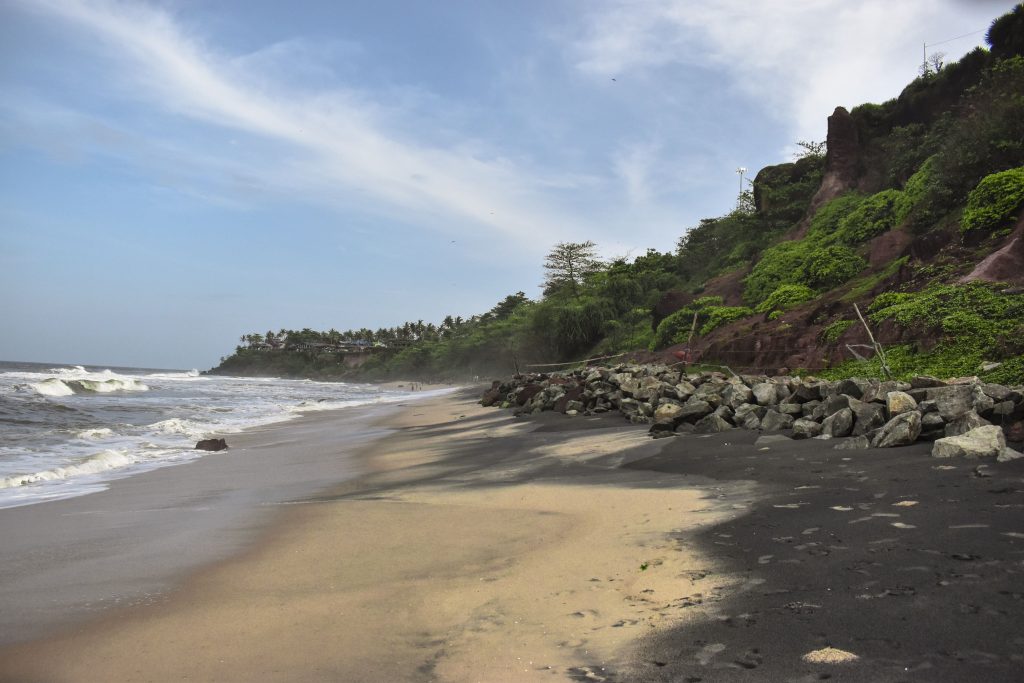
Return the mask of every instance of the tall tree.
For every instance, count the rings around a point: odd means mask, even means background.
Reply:
[[[545,260],[544,267],[546,273],[544,285],[544,294],[548,295],[564,290],[570,291],[574,297],[579,295],[579,287],[587,276],[597,271],[602,265],[596,254],[594,241],[587,241],[582,243],[564,242],[557,243],[548,254]]]

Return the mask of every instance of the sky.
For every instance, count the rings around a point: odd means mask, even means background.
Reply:
[[[594,240],[604,258],[635,257],[650,248],[667,251],[702,218],[723,215],[735,205],[743,166],[748,180],[761,167],[791,160],[798,140],[823,141],[832,109],[891,99],[918,73],[924,42],[953,60],[984,42],[985,28],[1015,3],[995,0],[530,0],[226,1],[0,0],[0,359],[204,370],[232,351],[241,334],[283,328],[370,328],[484,313],[511,292],[539,298],[543,257],[556,242]]]

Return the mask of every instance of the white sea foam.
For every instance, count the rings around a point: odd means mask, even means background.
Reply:
[[[109,428],[94,428],[80,431],[76,434],[78,438],[92,440],[97,440],[112,436],[113,434],[113,430]]]
[[[125,449],[114,450],[110,449],[90,456],[77,463],[38,472],[25,474],[18,474],[0,479],[0,489],[13,488],[36,483],[59,480],[64,480],[81,475],[98,474],[103,472],[128,466],[137,463],[138,459]]]
[[[28,385],[37,393],[44,396],[50,396],[54,397],[65,396],[69,396],[74,394],[73,389],[58,378],[49,378],[40,382],[32,383]]]
[[[78,392],[110,393],[120,391],[149,391],[149,386],[133,378],[126,378],[113,377],[100,380],[88,379],[74,379],[66,380],[66,384]]]
[[[157,433],[167,435],[181,435],[198,438],[204,437],[214,431],[210,425],[197,422],[192,420],[180,418],[171,418],[153,424],[149,426],[150,430]]]
[[[192,370],[185,372],[153,373],[146,375],[147,378],[177,380],[190,380],[194,379],[207,380],[207,377],[202,377],[197,369],[192,369]]]

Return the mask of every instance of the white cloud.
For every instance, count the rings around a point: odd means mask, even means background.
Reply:
[[[116,76],[128,82],[135,96],[172,114],[229,130],[228,138],[246,135],[281,147],[276,157],[263,160],[264,167],[249,171],[272,189],[335,203],[368,205],[385,214],[399,214],[449,230],[479,230],[482,226],[505,238],[535,247],[564,235],[575,223],[543,198],[544,187],[573,182],[567,177],[552,177],[518,165],[473,139],[442,146],[406,138],[389,127],[397,113],[360,92],[335,85],[329,90],[302,91],[276,75],[267,62],[283,55],[293,60],[306,50],[293,40],[247,56],[222,55],[191,35],[167,13],[152,6],[83,0],[26,0],[25,8],[64,19],[98,38],[117,66]],[[314,65],[306,74],[318,79],[330,75]]]
[[[572,47],[575,64],[581,72],[602,77],[665,67],[712,66],[727,76],[721,87],[735,86],[763,102],[764,110],[789,123],[795,137],[822,139],[826,118],[837,104],[849,107],[868,101],[880,101],[895,96],[916,74],[922,41],[936,42],[973,30],[985,28],[998,11],[992,4],[926,0],[865,0],[853,3],[843,0],[721,0],[699,3],[688,0],[619,0],[591,13],[584,34]],[[959,56],[983,40],[983,32],[943,47],[952,56]]]

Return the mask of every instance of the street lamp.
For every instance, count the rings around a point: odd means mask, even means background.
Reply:
[[[743,183],[744,175],[747,170],[746,168],[741,166],[735,169],[739,176],[739,190],[742,195],[743,189]]]

